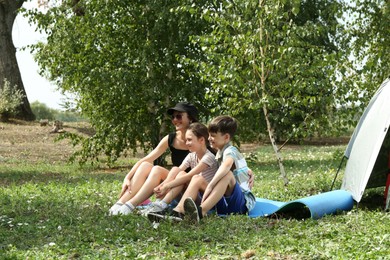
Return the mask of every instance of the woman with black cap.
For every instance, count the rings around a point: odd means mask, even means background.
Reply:
[[[126,176],[123,183],[121,192],[119,196],[119,200],[110,208],[109,215],[116,215],[120,214],[125,215],[129,214],[133,211],[135,207],[139,205],[153,195],[153,189],[159,185],[165,179],[175,178],[175,176],[168,176],[169,170],[157,165],[153,166],[153,162],[163,154],[168,148],[171,152],[171,158],[173,166],[180,166],[182,162],[189,152],[186,145],[185,134],[190,124],[198,121],[198,111],[195,106],[187,102],[180,102],[174,107],[167,110],[168,115],[170,115],[176,131],[165,136],[156,147],[146,156],[137,162]]]

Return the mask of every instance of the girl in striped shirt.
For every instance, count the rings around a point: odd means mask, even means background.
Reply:
[[[162,200],[158,203],[154,203],[152,208],[147,209],[144,214],[155,212],[160,212],[166,208],[176,197],[180,195],[193,176],[197,175],[202,176],[206,185],[213,177],[218,168],[218,164],[214,154],[209,146],[208,138],[209,136],[208,130],[206,126],[197,122],[191,124],[185,134],[186,140],[186,144],[190,152],[179,167],[173,167],[168,175],[176,175],[176,178],[170,181],[165,181],[155,188],[154,191],[157,198]],[[184,171],[189,168],[192,169],[188,172]]]

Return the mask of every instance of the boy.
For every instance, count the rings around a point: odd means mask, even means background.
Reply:
[[[173,210],[180,214],[184,213],[185,218],[195,222],[199,222],[201,218],[207,214],[207,212],[215,207],[218,214],[244,214],[250,211],[255,205],[255,198],[250,189],[249,182],[250,178],[249,171],[245,160],[243,156],[236,147],[232,146],[231,141],[237,129],[237,122],[234,118],[227,116],[219,116],[212,120],[208,127],[210,144],[212,148],[217,149],[217,153],[216,158],[219,164],[219,168],[210,182],[205,187],[203,179],[194,176],[177,207]],[[194,203],[199,191],[204,192],[200,206],[199,207]]]

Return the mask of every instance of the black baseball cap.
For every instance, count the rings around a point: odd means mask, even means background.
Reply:
[[[194,121],[198,121],[198,115],[199,113],[197,108],[192,104],[188,102],[180,102],[176,104],[175,107],[169,108],[167,111],[168,114],[171,115],[175,112],[173,111],[186,112]]]

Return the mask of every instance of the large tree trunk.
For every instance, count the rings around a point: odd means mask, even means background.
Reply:
[[[17,86],[16,87],[24,96],[22,104],[17,109],[17,118],[27,120],[34,120],[35,118],[34,114],[33,114],[25,91],[20,72],[16,57],[16,49],[12,40],[12,29],[18,10],[26,0],[0,0],[0,87],[2,87],[5,79],[10,82],[11,87]]]

